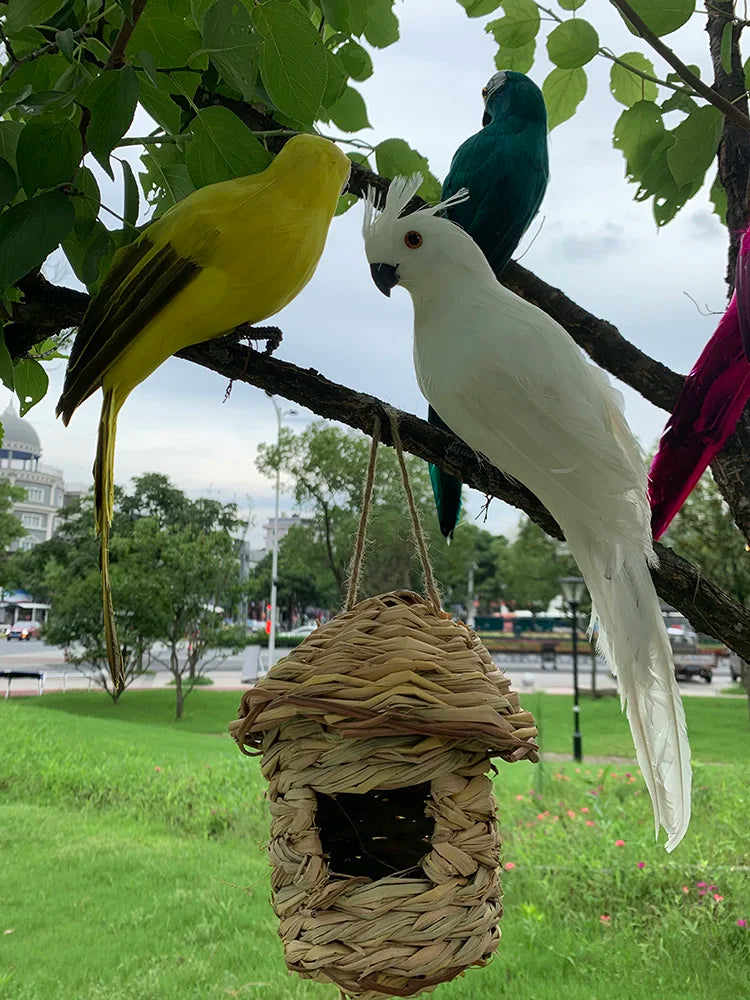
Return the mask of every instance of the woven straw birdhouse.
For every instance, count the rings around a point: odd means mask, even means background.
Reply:
[[[304,977],[337,985],[343,993],[373,1000],[387,996],[412,997],[487,961],[500,940],[499,842],[490,777],[491,758],[538,760],[534,723],[472,629],[449,618],[413,592],[399,591],[366,599],[317,630],[243,696],[238,720],[229,727],[244,752],[260,751],[272,817],[270,844],[272,897],[288,967]]]

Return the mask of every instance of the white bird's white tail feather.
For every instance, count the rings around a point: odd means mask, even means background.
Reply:
[[[639,764],[653,804],[657,837],[660,824],[668,832],[666,851],[672,851],[684,837],[690,818],[691,776],[690,753],[683,706],[675,678],[672,653],[647,561],[654,561],[653,553],[630,549],[621,543],[600,539],[586,527],[562,525],[572,553],[582,572],[592,598],[591,630],[598,624],[597,644],[617,678],[622,705],[626,710]]]

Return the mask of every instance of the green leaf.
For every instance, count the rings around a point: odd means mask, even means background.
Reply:
[[[35,360],[26,358],[18,361],[14,367],[14,385],[16,394],[19,400],[19,414],[22,418],[32,407],[44,397],[48,389],[49,381],[47,373],[41,364]]]
[[[260,63],[260,70],[263,83],[270,97],[279,109],[305,123],[312,123],[320,107],[325,90],[327,75],[327,59],[322,39],[307,16],[297,7],[283,0],[269,0],[269,2],[255,7],[252,14],[255,27],[264,40]]]
[[[485,32],[492,33],[499,46],[515,49],[525,47],[536,38],[540,25],[540,12],[534,0],[509,0],[504,5],[504,17],[485,24]]]
[[[162,72],[157,73],[157,88],[152,85],[143,74],[138,73],[139,102],[152,118],[169,133],[175,134],[180,131],[183,118],[182,109],[176,104],[171,95],[179,95],[186,98],[192,98],[200,80],[200,73],[184,72],[174,72],[168,75]]]
[[[5,159],[0,158],[0,209],[6,206],[13,198],[18,190],[19,182],[15,172],[10,163]]]
[[[143,164],[148,169],[140,174],[141,183],[149,201],[156,204],[156,208],[153,218],[157,218],[163,214],[189,194],[196,189],[192,181],[187,167],[184,163],[176,162],[163,164],[150,153],[143,157]]]
[[[90,233],[98,216],[100,205],[100,191],[93,173],[86,167],[81,167],[73,178],[73,185],[80,194],[73,198],[73,203],[75,214],[74,230],[78,239],[84,240]]]
[[[574,11],[578,9],[583,6],[585,0],[558,0],[558,3],[561,8],[567,11]]]
[[[186,162],[190,177],[197,188],[213,183],[260,172],[271,162],[272,157],[239,118],[227,109],[220,107],[213,107],[200,112],[192,124],[193,138],[188,148]]]
[[[534,60],[536,45],[536,38],[526,45],[518,48],[510,48],[501,46],[498,50],[495,57],[495,64],[498,70],[512,70],[517,72],[526,73],[530,70],[533,64]]]
[[[729,19],[725,24],[722,34],[721,45],[721,52],[720,50],[722,68],[726,74],[731,74],[733,31],[733,22]]]
[[[12,393],[14,390],[14,379],[13,362],[4,337],[4,330],[0,328],[0,380]],[[0,442],[3,440],[0,436]]]
[[[36,26],[48,24],[50,20],[65,4],[68,0],[10,0],[5,12],[7,32],[11,34],[16,31],[32,25]]]
[[[159,88],[159,77],[151,54],[148,51],[144,50],[138,53],[138,60],[152,87]]]
[[[503,0],[457,0],[465,10],[469,18],[480,17],[490,13],[497,9],[503,2]]]
[[[19,137],[25,126],[20,122],[10,121],[0,121],[0,155],[5,159],[15,168],[16,166],[16,150]]]
[[[321,103],[324,109],[330,108],[338,99],[342,95],[347,84],[348,76],[336,54],[326,49],[327,67],[327,79],[326,86]]]
[[[721,136],[724,116],[710,104],[694,109],[674,130],[675,142],[667,154],[669,167],[678,186],[683,186],[703,176],[714,158]]]
[[[43,193],[9,208],[0,214],[0,288],[12,285],[34,267],[40,265],[59,244],[73,226],[74,210],[71,201],[60,192],[53,191]]]
[[[671,221],[688,200],[698,193],[702,186],[702,177],[680,188],[675,187],[674,193],[662,195],[654,198],[653,207],[654,218],[658,226],[662,227]]]
[[[378,172],[390,178],[400,175],[407,176],[418,172],[422,174],[424,179],[418,193],[425,201],[435,204],[440,200],[441,185],[430,171],[427,159],[408,145],[405,140],[398,138],[391,138],[380,143],[376,146],[375,153]]]
[[[94,220],[87,233],[81,237],[74,228],[62,242],[62,249],[77,278],[91,290],[98,282],[102,263],[106,260],[112,249],[112,245],[110,233],[100,221]]]
[[[399,37],[399,22],[393,11],[393,0],[369,0],[367,8],[367,19],[364,29],[364,36],[370,44],[377,48],[385,48],[396,42]]]
[[[191,0],[191,12],[193,20],[200,30],[202,26],[205,15],[216,0]]]
[[[337,216],[345,214],[359,199],[355,196],[347,193],[340,196],[338,202],[334,215]]]
[[[715,213],[724,226],[726,225],[727,209],[727,197],[726,192],[720,181],[718,171],[711,188],[709,196]]]
[[[556,27],[549,35],[547,39],[547,48],[550,60],[561,69],[572,69],[581,67],[593,59],[599,49],[599,37],[593,26],[588,22],[579,18],[574,18],[564,22]]]
[[[613,63],[610,75],[610,89],[616,100],[629,107],[641,100],[655,101],[658,95],[658,88],[655,83],[646,80],[617,63]],[[620,57],[622,61],[643,72],[651,75],[655,75],[653,63],[641,53],[635,51],[626,53]]]
[[[337,50],[336,55],[341,62],[343,67],[351,78],[359,82],[369,79],[373,72],[373,64],[368,52],[363,47],[353,40],[349,40]]]
[[[586,95],[587,89],[587,79],[585,71],[581,67],[572,69],[565,69],[557,68],[552,70],[543,83],[542,89],[548,113],[548,124],[550,131],[573,116],[578,106]]]
[[[0,93],[0,116],[4,115],[6,112],[29,96],[32,92],[32,88],[30,84],[26,84],[19,93]]]
[[[63,31],[56,32],[55,41],[58,46],[59,50],[69,62],[73,61],[74,46],[75,42],[72,28],[67,28]]]
[[[119,70],[107,70],[94,79],[82,96],[81,103],[91,111],[91,118],[86,131],[86,137],[88,148],[110,177],[114,177],[109,160],[110,153],[131,125],[134,115],[138,97],[138,80],[133,67],[126,66]]]
[[[121,163],[123,175],[124,193],[124,200],[123,217],[126,223],[129,223],[131,227],[135,227],[137,223],[139,211],[139,199],[138,186],[130,164],[127,160],[123,159]]]
[[[626,160],[626,175],[631,178],[639,178],[648,164],[656,147],[664,138],[665,130],[659,108],[654,102],[640,101],[622,113],[615,126],[613,143],[615,147],[621,150]]]
[[[371,127],[367,115],[365,103],[360,93],[353,88],[347,86],[338,100],[329,110],[331,120],[342,130],[346,132],[355,132],[367,127]]]
[[[694,110],[698,106],[694,100],[686,94],[679,92],[673,92],[661,105],[661,111],[663,115],[676,110],[688,114]]]
[[[688,21],[696,6],[694,0],[629,0],[629,4],[635,13],[639,15],[653,32],[658,36],[666,35],[676,30]],[[629,30],[634,34],[639,34],[622,15]]]
[[[149,0],[134,30],[128,45],[128,53],[137,53],[144,50],[149,53],[156,68],[172,68],[186,66],[193,55],[201,49],[201,36],[195,25],[192,16],[187,13],[187,2],[175,3],[171,0]]]
[[[253,35],[249,10],[238,0],[218,0],[205,14],[202,31],[204,49],[225,82],[235,90],[239,91],[246,102],[254,97],[261,42],[257,36]]]
[[[347,33],[352,30],[351,16],[352,16],[351,4],[350,0],[320,0],[320,5],[323,16],[327,25],[336,30]],[[362,0],[353,0],[358,4]]]
[[[51,187],[70,181],[79,164],[83,154],[81,137],[78,128],[69,119],[57,120],[44,116],[29,119],[19,136],[16,152],[17,173],[27,195],[31,197],[38,189]]]

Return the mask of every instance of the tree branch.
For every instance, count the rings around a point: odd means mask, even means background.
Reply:
[[[369,434],[376,415],[381,418],[383,444],[392,445],[389,422],[385,417],[389,404],[375,397],[357,392],[326,379],[313,369],[305,369],[253,351],[248,364],[247,349],[222,338],[181,351],[179,356],[231,378],[238,379],[291,400],[326,418],[340,421]],[[521,509],[548,533],[557,538],[563,537],[560,527],[537,498],[524,487],[514,482],[449,432],[445,432],[412,415],[397,410],[403,448],[418,457],[438,464],[470,486]],[[682,612],[699,630],[715,636],[745,659],[750,660],[750,611],[702,576],[700,569],[665,546],[657,544],[656,548],[662,565],[651,573],[660,596]]]
[[[750,133],[750,118],[733,104],[715,90],[703,83],[697,75],[692,72],[686,64],[682,62],[672,49],[665,45],[625,0],[609,0],[635,29],[642,38],[673,68],[680,78],[741,128]]]
[[[109,69],[117,69],[124,65],[125,50],[137,23],[144,10],[147,0],[134,0],[132,7],[132,21],[125,18],[112,46],[110,54],[104,67],[105,71]]]
[[[380,415],[384,443],[391,444],[388,420],[383,419],[386,402],[329,381],[312,369],[305,370],[237,344],[235,334],[181,351],[180,356],[210,369],[231,380],[243,381],[294,401],[325,418],[338,420],[369,434],[376,414]],[[561,539],[560,528],[534,495],[524,487],[514,482],[456,437],[402,411],[398,414],[404,449],[427,461],[433,461],[468,485],[523,510],[548,533]],[[701,575],[701,570],[664,546],[657,545],[662,567],[653,574],[659,594],[687,617],[698,629],[715,636],[750,662],[750,612]],[[42,276],[24,279],[25,302],[16,309],[25,314],[24,323],[15,322],[6,328],[9,348],[14,353],[22,342],[28,347],[65,328],[79,324],[89,298],[83,293],[49,284]],[[556,308],[579,310],[585,319],[587,314],[559,292]],[[609,324],[602,324],[602,341],[619,333]],[[252,337],[259,340],[257,328],[251,328]],[[666,370],[675,380],[681,378]],[[382,178],[372,177],[386,186]]]

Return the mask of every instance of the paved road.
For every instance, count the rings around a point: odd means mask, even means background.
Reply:
[[[0,640],[0,670],[45,670],[49,673],[44,690],[79,689],[88,687],[87,680],[69,669],[65,662],[62,649],[34,639],[27,642]],[[573,677],[571,656],[558,656],[558,670],[542,670],[538,658],[530,657],[524,661],[504,654],[496,654],[494,658],[508,675],[517,691],[541,690],[563,694],[572,692]],[[210,673],[216,688],[241,689],[242,654],[235,654],[218,661]],[[709,684],[700,679],[678,682],[683,695],[715,695],[732,683],[726,661],[715,671],[713,682]],[[142,688],[168,686],[171,676],[167,671],[159,671],[155,674],[139,679],[134,686]],[[589,655],[579,658],[579,686],[583,691],[591,688],[591,661]],[[597,686],[599,690],[614,688],[614,681],[602,660],[597,662]],[[36,681],[12,681],[11,691],[18,694],[36,692]],[[0,683],[0,698],[4,693],[4,684]]]

